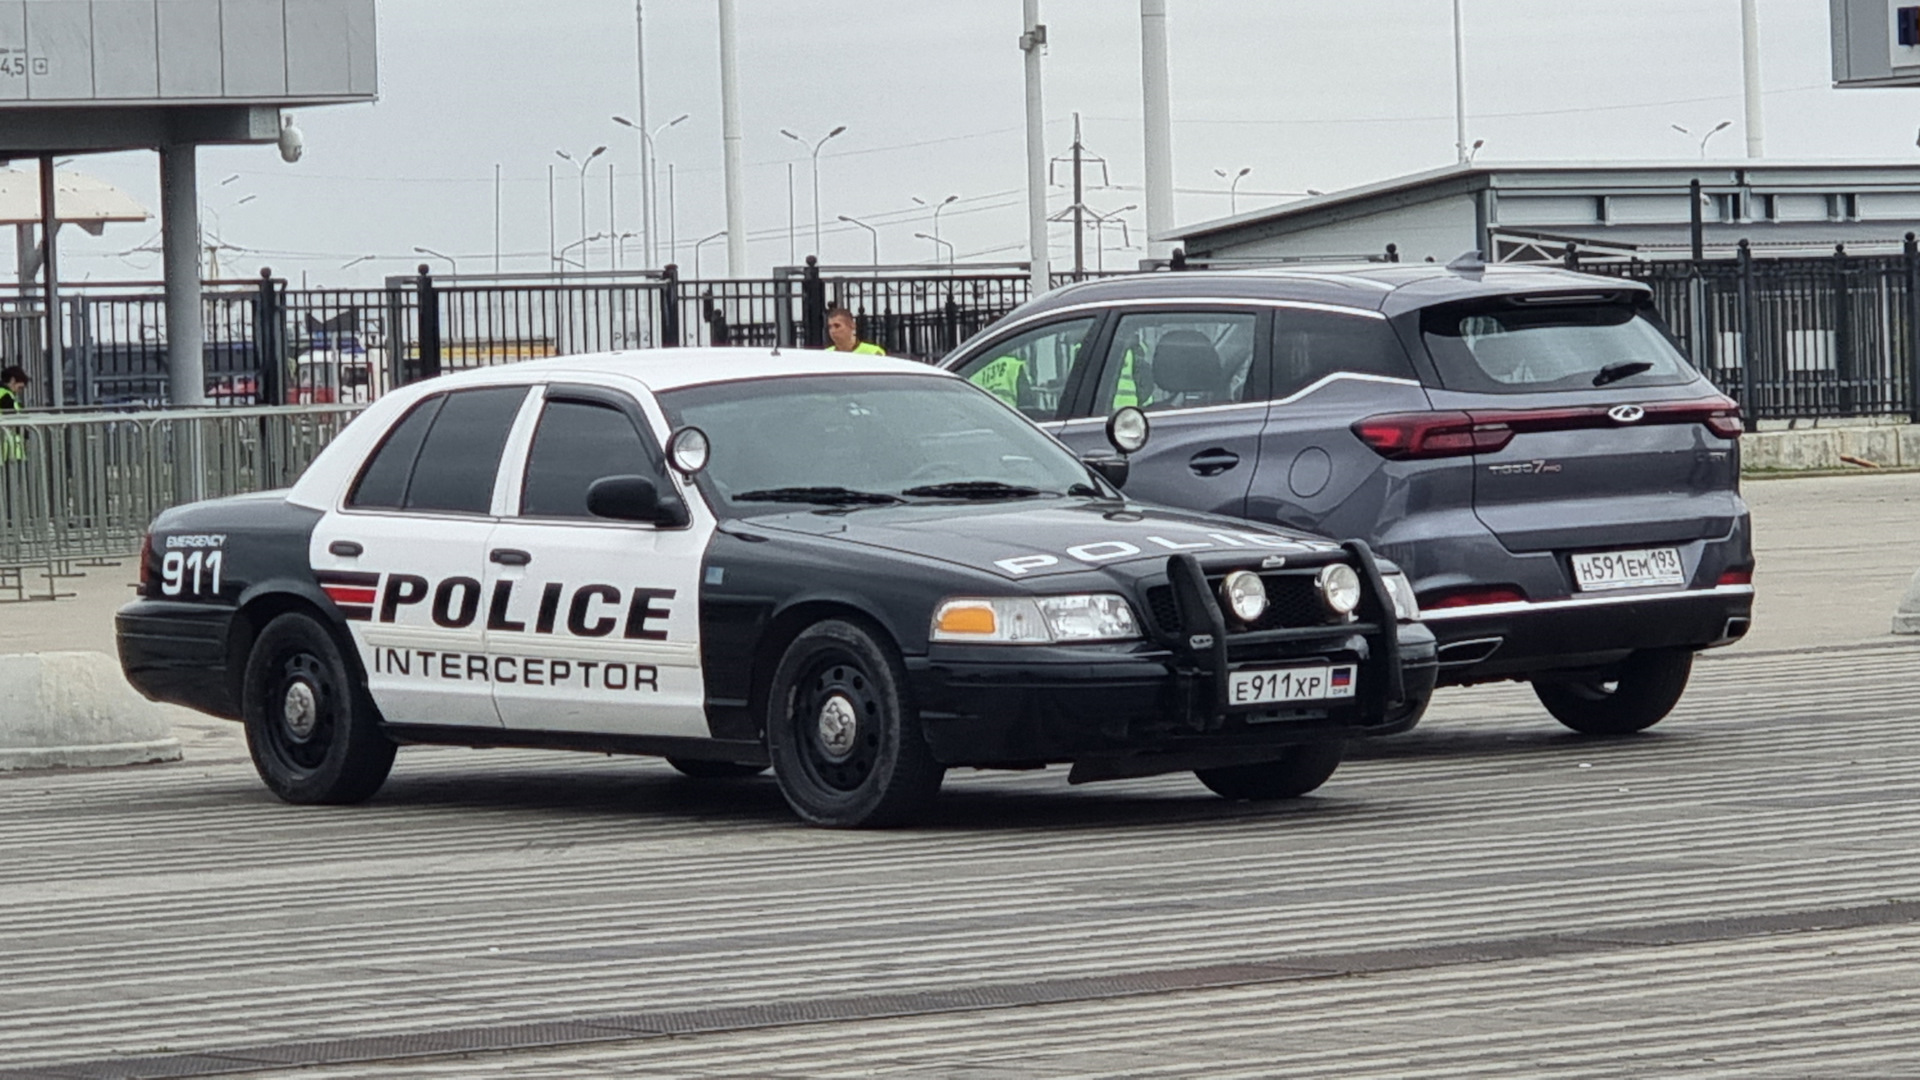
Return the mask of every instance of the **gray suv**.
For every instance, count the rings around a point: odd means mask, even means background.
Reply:
[[[1677,351],[1640,284],[1564,271],[1463,261],[1429,264],[1139,275],[1063,287],[1023,306],[941,362],[1020,410],[1088,457],[1106,451],[1105,419],[1121,406],[1138,405],[1153,419],[1153,438],[1130,462],[1130,496],[1369,542],[1409,573],[1440,647],[1441,685],[1530,680],[1546,710],[1570,728],[1595,735],[1640,731],[1664,718],[1685,688],[1695,651],[1736,641],[1748,628],[1752,602],[1749,512],[1738,494],[1740,412]]]

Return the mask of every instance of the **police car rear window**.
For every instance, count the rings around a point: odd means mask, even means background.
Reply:
[[[488,513],[501,454],[513,422],[527,391],[524,386],[461,391],[422,402],[395,426],[363,470],[347,501],[354,508],[480,513]]]

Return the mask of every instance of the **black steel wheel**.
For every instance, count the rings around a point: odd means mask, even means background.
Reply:
[[[1291,746],[1279,759],[1242,765],[1196,770],[1194,775],[1209,789],[1226,799],[1240,801],[1264,801],[1294,798],[1311,792],[1326,782],[1336,770],[1344,756],[1345,742],[1335,741]]]
[[[396,746],[379,730],[373,707],[354,682],[335,639],[311,616],[292,612],[273,619],[256,637],[243,675],[242,716],[250,752],[262,781],[279,797],[293,803],[343,804],[363,801],[379,790],[391,769]]]
[[[768,694],[767,737],[775,775],[789,804],[806,822],[833,827],[876,827],[906,823],[925,811],[937,793],[945,771],[933,758],[905,693],[905,672],[895,652],[868,628],[850,621],[828,620],[808,628],[792,642],[776,667]]]
[[[1552,715],[1569,729],[1588,735],[1617,736],[1646,730],[1667,716],[1683,694],[1690,677],[1693,652],[1685,648],[1665,648],[1634,652],[1613,672],[1581,678],[1536,678],[1532,684],[1537,697]]]
[[[673,768],[688,777],[696,779],[725,779],[754,777],[765,771],[768,766],[744,763],[670,757],[665,760]]]

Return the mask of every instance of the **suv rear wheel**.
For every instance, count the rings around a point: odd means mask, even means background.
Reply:
[[[1683,647],[1636,651],[1621,663],[1613,678],[1537,678],[1532,682],[1537,697],[1552,715],[1571,730],[1590,735],[1622,735],[1642,731],[1661,721],[1677,703],[1689,681],[1693,652]]]

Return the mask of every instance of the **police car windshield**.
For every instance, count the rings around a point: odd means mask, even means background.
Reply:
[[[777,502],[813,502],[843,506],[937,499],[970,500],[1098,494],[1085,466],[1059,445],[989,395],[956,378],[912,375],[836,375],[779,377],[690,387],[660,394],[659,400],[674,427],[696,426],[708,433],[712,452],[701,483],[722,509],[745,515],[773,512]],[[808,492],[842,493],[836,497],[807,498]]]

